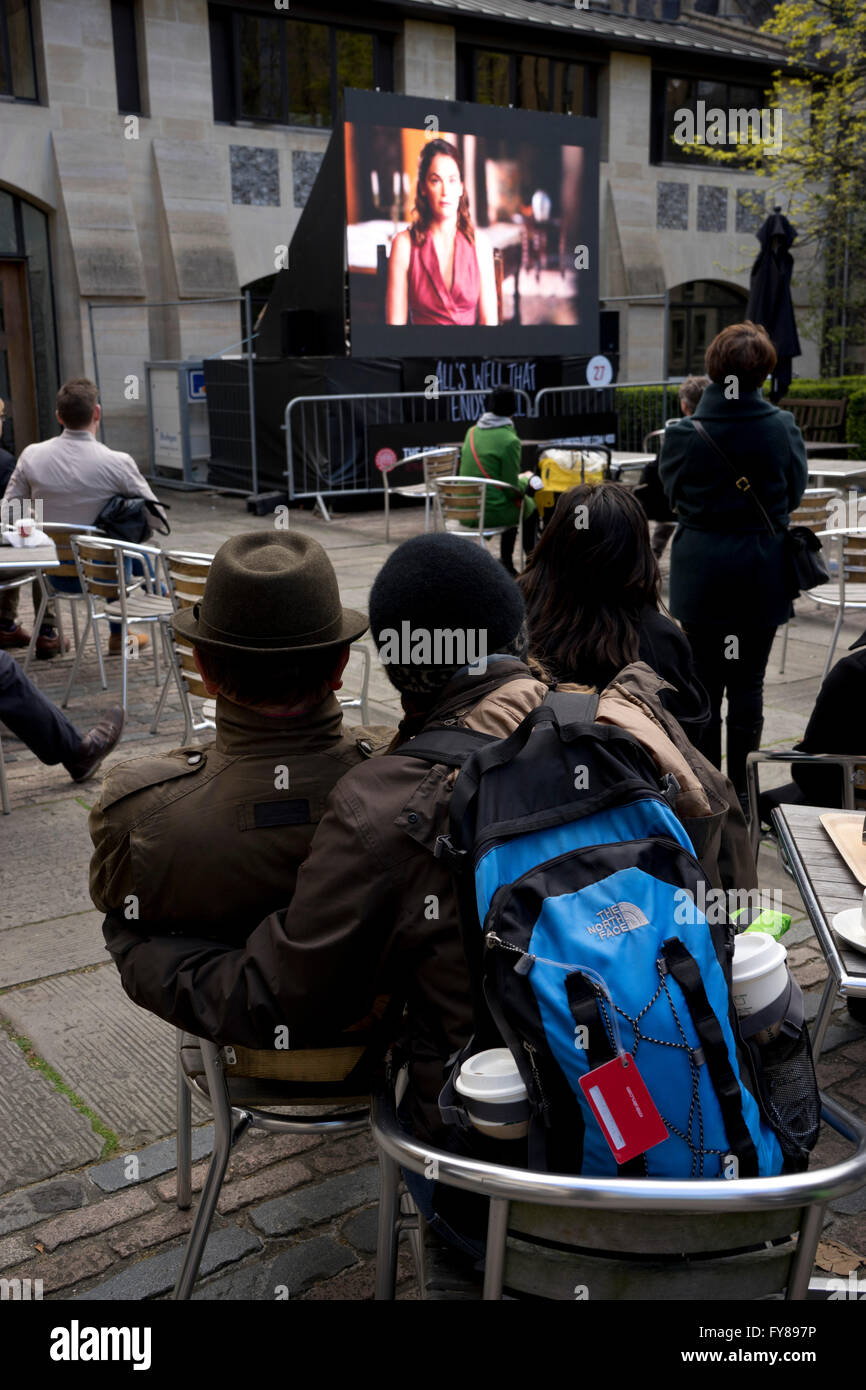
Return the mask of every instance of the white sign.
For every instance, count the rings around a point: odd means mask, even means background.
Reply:
[[[598,355],[591,358],[586,367],[586,378],[589,385],[601,387],[609,385],[613,377],[613,368],[611,362],[604,356]]]

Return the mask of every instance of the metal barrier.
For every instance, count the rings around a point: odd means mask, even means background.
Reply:
[[[325,515],[324,495],[350,496],[382,491],[382,483],[370,439],[370,429],[389,425],[454,424],[455,440],[431,442],[430,448],[461,441],[467,428],[478,416],[479,391],[447,390],[431,395],[424,391],[294,397],[286,407],[284,421],[286,440],[288,491],[290,500],[315,497]],[[471,416],[446,411],[447,402],[469,400],[472,404]],[[526,391],[517,388],[515,395],[525,403],[525,416],[534,415],[532,400]]]
[[[678,400],[678,383],[660,382],[617,383],[601,388],[587,385],[542,388],[535,396],[535,413],[542,421],[546,415],[567,415],[574,420],[573,434],[581,435],[580,416],[611,413],[616,415],[616,446],[619,450],[642,451],[644,437],[653,430],[663,427],[666,419],[679,413]]]

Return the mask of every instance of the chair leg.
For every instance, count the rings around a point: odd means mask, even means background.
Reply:
[[[56,625],[60,646],[60,654],[62,658],[65,651],[65,636],[62,613],[62,605],[60,601],[55,598],[55,605]]]
[[[163,711],[168,692],[169,685],[176,677],[169,644],[170,640],[167,635],[164,625],[160,622],[156,627],[160,639],[163,643],[167,666],[165,678],[150,729],[151,735],[156,735]]]
[[[824,668],[822,675],[822,682],[827,676],[831,668],[833,657],[844,617],[845,608],[840,605],[839,611],[832,635]]]
[[[191,1096],[185,1080],[180,1053],[183,1034],[181,1030],[177,1030],[176,1041],[177,1045],[176,1074],[177,1096],[177,1178],[176,1203],[179,1210],[190,1209],[192,1192],[191,1113]]]
[[[784,674],[785,666],[790,622],[786,622],[783,628],[782,648],[781,653],[779,671],[780,674]]]
[[[11,808],[9,803],[8,792],[2,743],[2,739],[0,739],[0,807],[3,815],[7,815],[11,814]]]
[[[79,627],[77,613],[77,606],[74,600],[70,602],[70,608],[76,652],[80,643]]]
[[[153,646],[154,682],[158,689],[160,682],[160,672],[159,643],[156,638],[154,631]],[[157,619],[157,623],[152,625],[154,628],[162,626]]]
[[[230,1156],[233,1136],[232,1112],[218,1047],[214,1044],[201,1040],[201,1049],[204,1062],[210,1100],[214,1115],[214,1148],[206,1179],[178,1278],[172,1297],[178,1301],[189,1301],[195,1283]]]
[[[819,1008],[813,1027],[811,1038],[811,1044],[815,1062],[819,1061],[825,1033],[830,1019],[837,992],[837,987],[835,979],[831,973],[827,979]]]
[[[490,1198],[483,1292],[482,1296],[484,1301],[497,1301],[502,1299],[502,1286],[504,1277],[509,1201],[502,1198]]]
[[[379,1151],[380,1183],[377,1244],[375,1300],[380,1301],[391,1301],[395,1300],[397,1265],[399,1200],[398,1193],[400,1176],[397,1162],[388,1155]]]
[[[98,622],[92,622],[93,635],[101,681],[102,689],[107,691],[107,681],[104,666],[100,632],[100,627]],[[86,642],[86,631],[83,638],[83,643]],[[90,613],[88,615],[88,623],[91,623]]]
[[[23,669],[26,674],[34,652],[42,620],[47,607],[47,598],[43,588],[41,595],[39,606],[34,618],[33,628],[29,645],[23,661]]]
[[[122,623],[121,636],[122,672],[122,707],[125,713],[127,712],[128,656],[129,629],[125,619]]]
[[[798,1236],[796,1252],[793,1258],[785,1296],[787,1301],[806,1301],[808,1294],[808,1288],[815,1255],[822,1228],[826,1203],[819,1203],[806,1208]]]
[[[99,653],[99,664],[103,687],[106,688],[101,656],[96,629],[97,625],[92,622],[92,615],[88,612],[87,622],[81,643],[77,645],[75,657],[61,703],[61,708],[67,708],[71,692],[78,674],[89,630],[93,625],[94,633],[94,639],[97,643],[97,649]]]

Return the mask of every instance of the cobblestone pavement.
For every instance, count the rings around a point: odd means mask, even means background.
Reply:
[[[135,1007],[125,996],[103,946],[99,916],[89,901],[87,815],[99,782],[74,786],[61,768],[45,767],[4,731],[12,816],[0,818],[0,1100],[0,1278],[41,1279],[45,1299],[164,1299],[173,1285],[191,1218],[174,1204],[174,1030]],[[375,1156],[368,1134],[325,1138],[250,1134],[235,1149],[202,1267],[197,1299],[366,1299],[372,1296],[376,1190]],[[779,641],[771,658],[766,690],[765,747],[787,746],[801,735],[818,688],[832,620],[803,599],[791,629],[785,675],[778,674]],[[392,513],[392,546],[385,546],[382,512],[338,514],[328,525],[307,512],[292,514],[292,525],[322,540],[337,570],[344,604],[364,608],[372,580],[393,545],[421,529],[420,508]],[[205,494],[172,496],[172,546],[208,553],[237,531],[271,528],[274,519],[249,516],[240,500]],[[176,695],[170,696],[157,736],[149,732],[156,698],[151,659],[145,655],[132,668],[128,719],[122,742],[108,763],[179,745],[184,725]],[[866,1032],[840,1007],[833,1019],[818,1077],[823,1087],[856,1113],[866,1115]],[[761,848],[761,887],[778,890],[794,921],[786,942],[812,1018],[827,973],[801,902],[771,848]],[[866,1265],[866,1188],[841,1201],[829,1212],[818,1260],[824,1271],[845,1275]],[[119,697],[119,658],[106,658],[108,690],[102,692],[91,645],[67,712],[82,731]],[[396,723],[398,698],[374,661],[370,719]],[[60,702],[70,659],[35,664],[31,672],[44,693]],[[195,1103],[196,1189],[202,1182],[211,1136],[206,1106]],[[830,1162],[847,1147],[832,1134],[822,1141],[813,1162]],[[418,1297],[406,1254],[401,1256],[399,1298]],[[839,654],[861,631],[856,619],[843,627]],[[22,602],[22,621],[30,619],[29,596]],[[767,781],[788,779],[782,766]],[[357,677],[350,665],[345,694]]]

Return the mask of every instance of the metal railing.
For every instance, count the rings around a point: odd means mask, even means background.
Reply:
[[[541,420],[546,416],[569,416],[574,424],[573,435],[587,433],[580,428],[581,417],[602,414],[616,415],[615,446],[621,450],[642,451],[644,438],[653,430],[663,427],[666,419],[678,413],[678,383],[655,381],[614,383],[605,387],[578,385],[541,388],[534,397],[535,413]]]
[[[441,390],[432,395],[424,391],[345,394],[295,397],[286,407],[284,421],[289,499],[316,498],[324,510],[324,495],[357,495],[383,491],[382,479],[375,462],[375,441],[371,441],[371,431],[383,426],[442,425],[453,423],[454,440],[431,441],[430,448],[462,441],[467,428],[477,417],[478,390]],[[448,402],[469,401],[474,406],[470,416],[448,410]],[[516,389],[515,394],[525,404],[525,416],[533,416],[533,403],[527,392]]]

